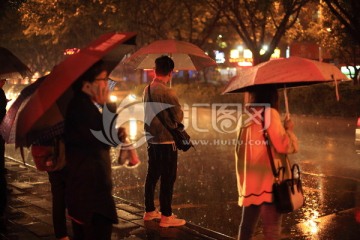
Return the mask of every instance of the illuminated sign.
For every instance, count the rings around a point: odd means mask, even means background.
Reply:
[[[215,52],[214,50],[215,55],[215,59],[216,63],[224,63],[225,61],[225,56],[224,52],[221,52],[216,50]]]

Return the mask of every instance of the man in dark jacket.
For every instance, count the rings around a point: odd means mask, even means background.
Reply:
[[[171,80],[174,67],[174,63],[172,59],[167,56],[163,56],[156,59],[155,64],[155,72],[156,76],[152,82],[144,91],[143,98],[145,103],[145,125],[144,127],[146,132],[148,145],[148,168],[145,185],[145,213],[143,218],[145,221],[160,218],[160,227],[180,226],[186,224],[185,220],[177,218],[172,212],[171,204],[172,204],[173,189],[176,178],[177,170],[177,149],[170,132],[166,129],[157,116],[152,119],[153,113],[160,115],[163,120],[169,127],[173,128],[183,120],[183,113],[177,97],[174,91],[165,85]],[[154,194],[157,182],[161,178],[160,189],[160,214],[156,209],[154,203]],[[158,113],[159,110],[159,106],[164,108],[171,107]]]
[[[111,240],[112,224],[118,222],[115,204],[112,194],[111,159],[110,158],[110,146],[97,139],[90,130],[99,130],[103,129],[102,115],[94,102],[102,106],[108,101],[108,90],[107,86],[108,74],[101,60],[95,64],[76,81],[73,86],[74,92],[74,96],[68,106],[65,121],[65,128],[64,132],[67,169],[68,170],[67,181],[66,199],[68,210],[68,214],[72,220],[74,239]]]

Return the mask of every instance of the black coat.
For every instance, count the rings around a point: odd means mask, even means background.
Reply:
[[[65,118],[65,131],[64,133],[67,165],[69,173],[67,183],[66,199],[68,208],[68,214],[75,219],[85,223],[89,223],[94,213],[100,214],[108,218],[114,223],[118,222],[114,199],[112,196],[112,183],[111,170],[110,147],[99,140],[92,134],[90,130],[100,130],[103,128],[102,115],[86,94],[80,92],[73,97],[74,98],[70,101]]]

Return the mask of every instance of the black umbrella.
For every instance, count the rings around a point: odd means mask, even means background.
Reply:
[[[38,87],[45,78],[45,76],[38,79],[33,83],[26,87],[21,91],[19,96],[17,98],[13,103],[7,112],[0,126],[0,132],[4,139],[7,143],[15,143],[15,137],[16,123],[18,112],[28,100],[29,98]]]
[[[15,78],[23,78],[27,76],[31,73],[30,69],[17,57],[10,51],[4,47],[0,47],[0,79]]]

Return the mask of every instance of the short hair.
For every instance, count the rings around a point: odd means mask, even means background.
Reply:
[[[77,79],[74,84],[73,87],[74,90],[77,91],[81,90],[83,82],[89,82],[91,83],[95,81],[96,76],[100,74],[102,71],[107,70],[107,69],[103,60],[100,60],[94,64]]]
[[[165,76],[172,72],[174,68],[174,61],[169,57],[165,55],[164,55],[160,57],[158,57],[155,61],[155,71],[156,75]]]

